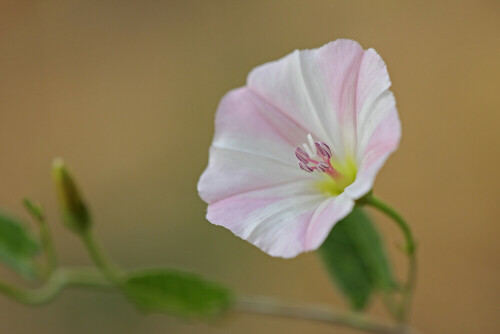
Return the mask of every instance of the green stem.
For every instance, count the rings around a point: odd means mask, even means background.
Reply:
[[[37,205],[30,200],[26,198],[23,202],[26,209],[31,215],[32,217],[38,224],[39,231],[42,248],[46,261],[44,273],[44,278],[48,279],[56,268],[57,268],[58,264],[56,253],[50,229],[46,220],[45,215],[43,209],[40,205]]]
[[[46,271],[46,277],[50,277],[50,276],[57,267],[57,257],[53,241],[49,227],[45,220],[40,220],[39,223],[40,237],[43,251],[45,255],[47,268]]]
[[[234,308],[236,312],[276,317],[310,321],[351,328],[375,334],[400,334],[417,333],[414,329],[404,326],[392,326],[376,320],[354,313],[340,312],[329,307],[291,303],[278,300],[267,297],[247,297],[238,297],[235,303]],[[63,289],[70,287],[111,288],[112,284],[101,272],[93,268],[68,268],[55,270],[45,285],[39,288],[31,289],[13,287],[0,281],[0,293],[19,302],[30,305],[43,305],[55,299]]]
[[[386,291],[382,293],[382,300],[386,308],[389,312],[392,317],[398,320],[400,311],[399,306],[396,302],[394,298],[393,299],[394,296],[387,291]]]
[[[122,284],[122,278],[123,274],[121,269],[113,262],[109,256],[105,253],[100,245],[95,238],[91,231],[88,230],[80,234],[80,235],[85,246],[92,260],[102,273],[109,281],[118,286]]]
[[[409,261],[407,278],[405,286],[403,290],[403,297],[399,309],[397,320],[402,323],[406,322],[408,318],[412,295],[416,280],[416,272],[417,268],[416,257],[416,244],[410,228],[408,224],[402,216],[393,208],[370,193],[360,200],[360,204],[364,204],[369,205],[379,210],[391,218],[396,223],[403,233],[406,243],[405,252],[408,256]]]
[[[406,240],[406,252],[411,255],[415,253],[416,246],[411,230],[409,226],[405,220],[396,210],[373,195],[370,194],[363,198],[363,203],[371,206],[379,210],[387,215],[395,221],[403,233]]]
[[[415,330],[405,326],[392,326],[361,315],[356,313],[350,313],[340,312],[328,307],[297,304],[285,302],[265,297],[240,297],[236,300],[235,307],[238,312],[253,314],[301,320],[306,320],[325,323],[338,326],[350,328],[374,334],[402,334],[417,333]]]
[[[0,282],[0,292],[6,296],[21,303],[33,305],[41,305],[52,301],[64,288],[72,286],[91,287],[109,287],[110,285],[106,278],[98,271],[92,268],[74,268],[70,269],[58,269],[53,272],[46,284],[39,288],[30,289],[26,288],[15,287],[3,282]]]

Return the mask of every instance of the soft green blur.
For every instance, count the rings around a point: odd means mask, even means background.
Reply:
[[[466,1],[334,1],[274,0],[251,1],[26,1],[0,0],[0,154],[0,206],[27,217],[20,201],[26,196],[44,205],[52,225],[61,261],[65,264],[90,263],[77,238],[62,226],[50,174],[51,159],[61,156],[68,162],[93,214],[96,231],[115,260],[126,267],[165,265],[195,271],[246,293],[268,294],[294,300],[346,305],[334,290],[315,253],[288,260],[272,258],[223,229],[210,225],[204,218],[205,206],[196,193],[196,183],[206,164],[213,131],[213,116],[219,100],[228,90],[243,85],[248,72],[255,66],[282,56],[297,48],[313,48],[340,37],[357,39],[365,48],[374,47],[387,62],[403,126],[401,147],[388,162],[377,179],[375,193],[399,209],[412,225],[419,245],[419,278],[413,309],[413,323],[426,333],[494,333],[500,325],[498,310],[500,271],[498,263],[500,225],[499,188],[500,151],[498,126],[500,119],[500,3],[492,0]],[[13,334],[42,333],[102,334],[115,333],[332,333],[331,326],[250,316],[237,316],[212,324],[185,323],[166,316],[142,316],[115,294],[71,290],[46,308],[27,308],[0,297],[0,331]],[[406,262],[395,246],[403,242],[398,230],[387,220],[376,214],[400,274],[404,273]],[[379,303],[375,303],[371,313],[386,317]],[[2,268],[1,277],[17,279]],[[334,333],[354,333],[340,328]]]

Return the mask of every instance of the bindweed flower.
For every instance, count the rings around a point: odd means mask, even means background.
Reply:
[[[215,134],[210,150],[209,164],[197,184],[201,198],[208,203],[207,219],[214,224],[226,227],[236,235],[250,242],[272,256],[293,257],[302,252],[318,249],[334,225],[352,211],[355,201],[371,190],[377,173],[391,153],[397,148],[402,133],[393,95],[389,90],[391,84],[384,61],[373,49],[363,50],[357,42],[349,40],[337,40],[315,50],[295,51],[281,59],[257,67],[248,75],[247,86],[230,91],[220,102],[215,121]]]

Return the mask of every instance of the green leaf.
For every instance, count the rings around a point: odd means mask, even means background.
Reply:
[[[389,291],[395,288],[395,283],[389,261],[386,255],[381,238],[371,220],[360,207],[356,206],[348,216],[335,225],[319,251],[328,271],[339,288],[348,299],[353,309],[360,310],[367,306],[373,291]]]
[[[35,273],[36,269],[34,260],[39,250],[39,246],[36,240],[31,235],[25,225],[17,220],[4,214],[0,213],[0,260],[12,269],[26,277],[33,277]]]
[[[229,307],[231,300],[229,291],[225,288],[214,283],[205,280],[194,274],[181,272],[175,270],[165,269],[152,269],[150,270],[140,271],[129,274],[123,286],[124,291],[128,298],[142,311],[150,313],[166,313],[184,317],[204,317],[218,315]]]

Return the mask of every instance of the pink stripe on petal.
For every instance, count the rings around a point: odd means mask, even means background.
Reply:
[[[270,255],[288,258],[305,251],[304,247],[307,228],[316,209],[325,198],[313,191],[297,192],[297,186],[289,185],[284,185],[268,189],[260,190],[231,197],[208,206],[207,219],[212,223],[226,227],[236,235],[250,242]]]
[[[364,52],[362,48],[357,42],[350,40],[344,40],[340,39],[328,44],[318,49],[318,60],[322,67],[329,95],[332,102],[333,109],[337,116],[337,121],[344,126],[348,123],[349,127],[355,115],[356,86],[357,86],[358,75]]]
[[[286,183],[304,180],[310,181],[315,175],[306,173],[299,168],[296,163],[296,158],[293,164],[289,165],[277,160],[264,158],[247,153],[214,147],[212,147],[210,151],[209,165],[200,178],[198,185],[198,191],[202,199],[209,204],[240,193],[262,188],[266,188]]]
[[[221,101],[217,111],[215,124],[216,128],[213,144],[215,146],[250,152],[267,157],[279,158],[290,163],[295,165],[295,159],[290,154],[290,146],[294,147],[302,140],[305,132],[289,121],[284,118],[270,106],[261,100],[256,100],[256,96],[246,88],[241,88],[229,92]]]
[[[230,92],[221,100],[216,117],[216,132],[210,152],[209,163],[198,184],[198,190],[202,198],[209,203],[220,200],[238,193],[255,189],[303,179],[307,177],[317,178],[318,176],[304,173],[297,165],[297,160],[293,153],[293,148],[301,144],[307,133],[268,104],[246,88],[241,88]]]

